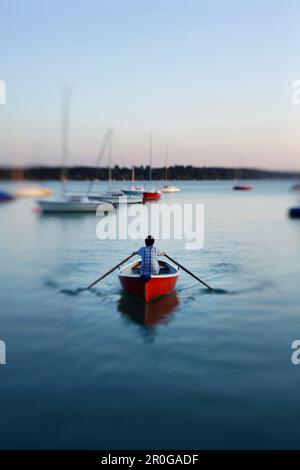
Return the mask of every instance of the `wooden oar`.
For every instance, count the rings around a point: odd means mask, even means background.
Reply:
[[[190,271],[179,263],[173,259],[165,253],[164,252],[164,256],[179,267],[190,275],[201,283],[205,286],[211,291],[212,291],[216,292],[216,290],[214,289]]]
[[[135,255],[135,253],[132,253],[132,254],[120,262],[99,278],[96,280],[94,282],[84,289],[84,290],[88,290],[89,289],[99,282],[107,276],[114,271],[123,264]]]

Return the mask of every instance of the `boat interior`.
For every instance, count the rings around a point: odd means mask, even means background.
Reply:
[[[159,267],[160,269],[158,274],[156,275],[170,275],[175,274],[178,272],[177,268],[168,263],[164,261],[159,261]],[[141,261],[137,261],[137,262],[130,265],[122,269],[122,274],[129,275],[140,275],[140,271]]]

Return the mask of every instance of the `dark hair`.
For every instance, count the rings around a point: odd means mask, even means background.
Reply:
[[[153,246],[153,245],[155,241],[154,237],[153,237],[150,235],[149,235],[145,238],[145,242],[146,246]]]

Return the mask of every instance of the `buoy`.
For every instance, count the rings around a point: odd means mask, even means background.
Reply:
[[[289,211],[289,216],[292,218],[300,218],[300,207],[294,207],[296,208],[291,208]]]

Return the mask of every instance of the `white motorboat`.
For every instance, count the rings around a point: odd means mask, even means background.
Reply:
[[[180,192],[181,190],[181,189],[175,186],[171,185],[170,186],[166,184],[167,185],[165,185],[159,190],[163,193],[173,193]]]
[[[98,198],[93,198],[86,196],[71,194],[73,195],[62,195],[55,198],[49,198],[37,201],[40,208],[44,213],[94,213],[98,215],[106,215],[116,210],[115,206],[112,203],[103,201]]]

